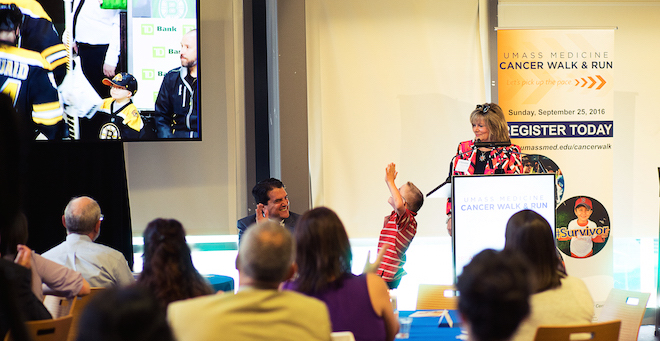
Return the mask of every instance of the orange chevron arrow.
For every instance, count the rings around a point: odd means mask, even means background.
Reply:
[[[602,82],[596,89],[596,90],[600,90],[606,83],[606,82],[600,75],[596,75],[597,78]]]
[[[588,77],[592,82],[589,86],[588,88],[590,89],[591,88],[596,84],[596,82],[592,77]]]
[[[576,85],[574,86],[578,86],[579,84],[579,80],[576,79]]]
[[[583,78],[581,78],[584,83],[581,87],[584,87],[587,83],[587,81]]]

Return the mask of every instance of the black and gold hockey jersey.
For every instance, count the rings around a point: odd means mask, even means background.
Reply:
[[[48,139],[62,139],[64,130],[62,120],[63,112],[53,74],[49,70],[49,64],[40,53],[0,43],[0,91],[10,96],[17,111],[23,120],[32,124],[34,129],[34,138],[41,134]]]

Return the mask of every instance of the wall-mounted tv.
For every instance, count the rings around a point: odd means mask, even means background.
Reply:
[[[59,120],[56,102],[49,102],[49,116],[42,118],[34,115],[42,103],[35,101],[30,109],[23,110],[17,107],[17,111],[28,118],[33,111],[31,123],[35,140],[80,141],[119,140],[124,141],[201,140],[201,114],[199,46],[199,0],[66,0],[54,11],[52,5],[44,6],[50,13],[28,5],[20,8],[24,18],[18,47],[26,48],[20,44],[29,41],[29,35],[38,40],[57,31],[59,40],[64,43],[59,54],[69,52],[72,62],[70,67],[57,66],[55,62],[43,68],[56,70],[48,76],[53,87],[57,87],[61,115]],[[58,29],[39,32],[28,27],[38,22]],[[48,60],[47,52],[60,49],[54,44],[41,50],[34,49]],[[67,76],[62,77],[62,68]],[[51,55],[50,60],[57,60]]]

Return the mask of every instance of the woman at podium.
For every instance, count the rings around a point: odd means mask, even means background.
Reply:
[[[478,104],[469,116],[475,138],[472,140],[461,142],[458,147],[457,153],[451,163],[450,175],[495,174],[516,174],[521,173],[522,167],[520,147],[511,143],[507,124],[501,107],[495,103]],[[447,229],[450,236],[452,235],[451,206],[451,199],[448,199],[446,208],[447,218]]]

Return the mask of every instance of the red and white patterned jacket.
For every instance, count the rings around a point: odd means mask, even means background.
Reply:
[[[494,148],[488,153],[490,161],[486,165],[484,173],[485,175],[495,174],[496,170],[502,169],[505,174],[518,174],[522,173],[522,157],[519,146],[513,144],[509,146]],[[470,175],[474,174],[474,170],[477,160],[477,150],[474,146],[474,141],[464,141],[459,144],[456,157],[454,158],[452,167],[453,171],[453,175]],[[467,172],[456,171],[456,166],[460,160],[469,160],[470,164]],[[447,200],[446,214],[451,214],[451,200]]]

